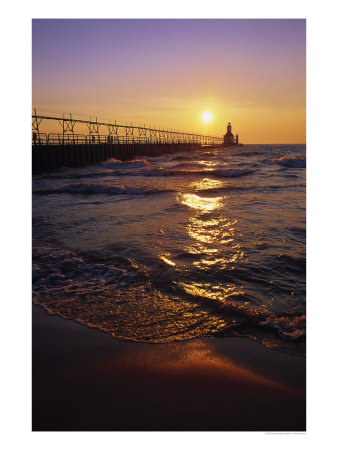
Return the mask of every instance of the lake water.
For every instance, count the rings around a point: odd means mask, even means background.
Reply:
[[[276,350],[302,354],[305,347],[305,272],[306,268],[305,175],[305,145],[248,145],[241,147],[208,149],[142,158],[127,162],[112,160],[83,168],[66,168],[47,174],[33,176],[33,301],[50,312],[102,330],[117,338],[125,340],[159,343],[209,336],[246,336]]]

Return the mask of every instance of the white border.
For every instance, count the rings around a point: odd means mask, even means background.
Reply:
[[[337,311],[336,265],[337,251],[337,207],[335,179],[337,170],[337,146],[336,142],[337,68],[336,57],[337,27],[333,1],[323,0],[319,3],[306,1],[286,0],[282,2],[254,1],[219,2],[211,0],[204,2],[181,2],[129,1],[123,5],[101,0],[74,2],[61,0],[56,3],[43,1],[19,2],[8,4],[1,16],[2,67],[1,78],[5,102],[1,107],[2,139],[2,173],[1,182],[2,204],[2,246],[1,271],[3,275],[1,337],[2,349],[1,392],[1,417],[3,449],[29,448],[40,449],[78,448],[89,449],[103,445],[137,448],[206,448],[216,444],[218,448],[237,446],[282,449],[303,447],[310,445],[323,448],[331,448],[335,438],[337,393],[335,362],[337,353],[334,346]],[[100,433],[32,433],[30,421],[30,294],[31,188],[29,147],[31,127],[31,18],[61,18],[142,18],[307,18],[307,91],[308,233],[308,432],[304,434],[221,433]]]

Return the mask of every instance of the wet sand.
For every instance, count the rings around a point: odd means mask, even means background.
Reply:
[[[88,328],[73,321],[49,315],[40,307],[33,305],[33,411],[32,430],[37,431],[305,431],[305,358],[286,354],[269,349],[247,338],[227,338],[199,339],[168,344],[148,344],[119,341],[100,331]]]

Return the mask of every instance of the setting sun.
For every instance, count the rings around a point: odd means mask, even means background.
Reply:
[[[213,117],[211,113],[208,111],[206,112],[204,112],[202,116],[203,121],[206,123],[210,122],[211,121]]]
[[[197,18],[153,18],[153,11],[142,4],[142,10],[132,3],[133,19],[89,18],[96,15],[88,8],[87,18],[41,19],[38,7],[28,9],[29,27],[19,27],[25,50],[16,59],[30,65],[29,77],[23,70],[25,86],[32,80],[32,100],[18,96],[20,111],[32,128],[20,141],[20,154],[30,163],[27,186],[19,180],[18,199],[29,195],[31,210],[24,204],[15,208],[32,217],[27,267],[31,267],[30,291],[21,291],[31,304],[31,403],[29,432],[157,432],[156,448],[166,442],[160,433],[181,432],[237,433],[245,432],[307,434],[307,344],[306,213],[307,164],[306,129],[306,62],[307,32],[313,31],[313,17],[304,11],[293,18],[254,19],[249,16],[271,17],[263,6],[232,8],[232,15],[247,18],[225,19],[214,13]],[[313,120],[307,132],[316,133],[327,148],[331,110],[320,130]],[[15,275],[8,285],[11,293],[27,279],[15,262],[8,270]],[[320,59],[321,67],[332,61],[327,37]],[[18,176],[11,170],[6,184],[15,183]],[[331,30],[326,7],[321,20]],[[14,410],[16,402],[9,390],[8,406]],[[322,422],[327,425],[333,416],[328,411]],[[7,22],[20,23],[22,13]],[[17,76],[11,77],[16,91],[19,85]],[[17,429],[16,415],[8,430]],[[291,16],[284,8],[282,18]],[[19,314],[11,315],[13,324]],[[6,197],[10,203],[12,191]]]

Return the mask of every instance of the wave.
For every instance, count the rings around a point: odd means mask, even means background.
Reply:
[[[71,194],[95,194],[118,195],[147,195],[163,193],[169,192],[173,192],[173,190],[167,189],[143,189],[131,187],[119,186],[112,186],[108,184],[90,183],[74,183],[63,186],[53,188],[37,189],[33,190],[33,194],[45,195],[56,194],[62,194],[66,193]]]
[[[279,158],[267,159],[261,159],[260,162],[265,163],[271,163],[280,165],[291,168],[306,168],[306,158],[304,157],[300,157],[292,156],[294,157],[287,156],[283,156]]]
[[[120,174],[119,170],[124,170],[142,168],[148,165],[148,161],[143,160],[121,161],[114,159],[102,162],[98,165],[93,166],[89,166],[85,168],[78,168],[77,170],[71,169],[64,167],[59,169],[52,173],[49,172],[37,175],[33,178],[40,179],[77,178],[85,178],[107,176],[114,174],[118,175]],[[125,174],[123,171],[121,174]],[[100,168],[104,170],[100,170]]]
[[[221,287],[219,291],[214,291],[202,286],[198,287],[180,282],[178,286],[184,289],[185,293],[192,297],[196,301],[208,308],[210,308],[233,322],[232,328],[239,330],[245,326],[249,326],[258,329],[264,327],[277,332],[277,335],[284,340],[295,341],[305,336],[306,318],[304,314],[297,316],[280,316],[270,312],[263,307],[247,294],[233,286],[229,294],[229,287],[225,293]]]
[[[44,244],[36,245],[33,240],[33,265],[32,284],[34,293],[43,292],[47,291],[51,294],[53,290],[61,287],[66,290],[76,291],[79,286],[79,283],[89,281],[88,289],[93,291],[93,285],[96,289],[99,284],[106,284],[115,281],[120,278],[124,278],[128,275],[126,270],[117,268],[112,265],[100,264],[91,261],[71,250],[63,249],[51,244]]]
[[[217,334],[228,337],[232,333],[246,334],[246,327],[256,331],[257,337],[262,329],[268,330],[282,341],[297,341],[305,336],[306,318],[304,314],[294,315],[277,315],[270,312],[258,302],[240,290],[234,285],[224,290],[214,290],[203,284],[197,286],[180,282],[176,283],[175,296],[165,296],[153,287],[148,270],[134,261],[122,257],[116,258],[100,253],[79,253],[69,249],[61,248],[56,244],[33,241],[33,301],[52,314],[56,314],[79,322],[90,327],[98,328],[120,339],[145,342],[170,342]]]
[[[156,168],[154,169],[144,170],[142,174],[149,177],[154,176],[172,176],[174,175],[174,171],[166,169],[160,168]],[[184,171],[180,171],[182,172],[178,172],[178,174],[183,174]]]
[[[189,160],[191,159],[191,155],[182,155],[178,154],[180,155],[176,155],[171,158],[171,161],[175,161],[178,160],[176,161],[185,160]]]
[[[207,197],[209,195],[221,195],[229,191],[236,190],[236,191],[247,190],[251,190],[255,188],[255,186],[247,185],[232,184],[228,184],[225,186],[212,188],[200,189],[196,189],[195,193],[196,192]]]
[[[306,318],[305,314],[300,316],[292,317],[269,317],[263,321],[261,321],[259,325],[265,327],[269,327],[275,329],[280,337],[290,340],[296,340],[305,337],[306,331]]]
[[[106,161],[101,163],[101,165],[107,168],[118,169],[143,168],[142,167],[148,166],[148,162],[144,160],[121,161],[115,159],[110,159],[112,160]]]
[[[216,317],[198,309],[196,305],[175,297],[168,297],[152,287],[147,270],[135,261],[113,258],[108,255],[96,254],[96,258],[89,254],[79,254],[72,250],[63,249],[51,244],[33,244],[33,302],[41,306],[51,314],[56,314],[79,322],[89,327],[97,328],[117,338],[130,341],[162,343],[185,340],[206,335],[214,328]]]
[[[248,175],[254,172],[254,170],[250,169],[216,169],[213,173],[218,176],[221,177],[226,177],[235,178],[243,176]]]
[[[65,179],[69,178],[70,179],[93,178],[99,177],[110,176],[112,175],[112,172],[107,170],[102,171],[98,170],[100,171],[79,171],[73,172],[63,171],[52,173],[48,173],[35,176],[36,181],[37,180],[44,179]]]
[[[134,171],[130,171],[127,169],[143,169],[148,163],[144,161],[135,161],[135,163],[127,163],[112,161],[101,164],[104,166],[104,170],[94,170],[68,171],[66,170],[54,173],[48,173],[35,177],[36,180],[45,179],[79,179],[117,176],[121,177],[126,176],[138,177],[142,176],[151,177],[197,176],[214,176],[224,178],[236,178],[251,174],[255,170],[246,168],[228,169],[200,169],[200,163],[186,163],[178,164],[171,168],[162,168],[164,167]]]
[[[170,169],[173,170],[200,170],[201,164],[199,163],[193,162],[189,162],[191,163],[185,162],[187,163],[181,163],[177,164]]]
[[[305,158],[289,157],[284,156],[284,157],[279,158],[272,160],[275,162],[280,165],[292,168],[306,168],[306,162]]]
[[[212,176],[228,178],[235,178],[240,177],[251,174],[255,171],[251,169],[223,169],[201,170],[176,170],[160,168],[156,168],[154,169],[144,170],[142,174],[149,177],[154,176],[152,177],[164,176],[162,177],[176,176],[194,176],[198,175],[207,176]]]
[[[251,150],[244,151],[240,149],[235,149],[238,150],[239,150],[238,153],[239,156],[254,156],[261,155],[263,154],[263,150],[261,151],[254,150],[250,151]]]

